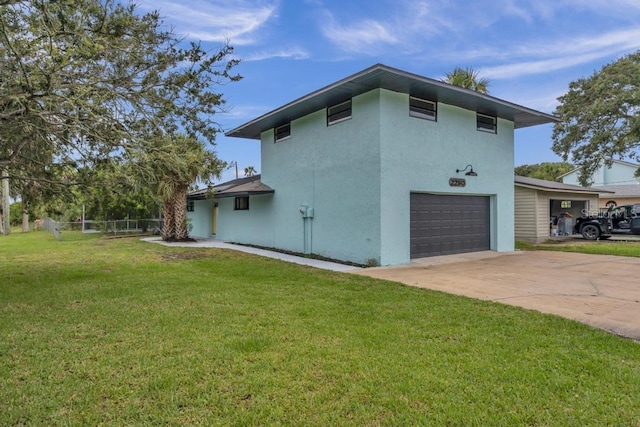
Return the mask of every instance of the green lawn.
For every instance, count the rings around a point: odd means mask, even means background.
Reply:
[[[244,254],[211,249],[167,248],[130,239],[107,240],[66,233],[60,242],[43,232],[0,238],[0,425],[327,425],[578,426],[638,426],[640,422],[640,345],[565,319],[509,307],[357,276],[323,271]]]
[[[521,242],[517,242],[516,246],[518,249],[531,250],[541,250],[585,253],[589,254],[610,255],[640,257],[640,241],[635,241],[631,242],[606,240],[596,241],[586,241],[582,240],[572,241],[551,241],[539,245]]]

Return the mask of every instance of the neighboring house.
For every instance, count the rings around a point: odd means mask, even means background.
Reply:
[[[625,205],[640,203],[640,180],[634,176],[640,165],[620,160],[613,160],[611,166],[607,167],[603,166],[599,167],[591,177],[591,187],[611,192],[614,194],[603,195],[600,200],[600,207],[605,207]],[[574,169],[560,177],[565,184],[580,185],[579,180],[579,175],[580,169]]]
[[[218,194],[214,198],[195,202],[190,217],[197,237],[209,237],[214,234],[218,239],[313,254],[344,261],[387,265],[407,263],[413,258],[485,250],[505,252],[514,250],[514,129],[554,122],[556,117],[493,97],[379,64],[302,97],[229,131],[227,136],[260,140],[262,161],[260,183],[272,192],[246,190],[242,195]]]
[[[547,240],[552,236],[571,234],[576,219],[582,216],[598,215],[600,189],[584,187],[525,177],[515,176],[515,240],[522,241],[541,243]]]

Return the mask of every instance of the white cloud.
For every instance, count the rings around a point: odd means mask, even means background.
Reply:
[[[557,1],[551,0],[549,3],[554,5],[559,12],[570,10],[582,9],[591,10],[601,14],[603,13],[607,15],[617,15],[628,16],[632,15],[635,9],[636,12],[640,10],[640,3],[636,0],[591,0],[587,1],[581,0],[561,0]]]
[[[242,58],[242,60],[247,62],[254,61],[258,61],[273,58],[288,58],[297,60],[310,58],[310,54],[305,50],[301,48],[297,47],[292,47],[292,48],[269,51],[267,50],[255,52],[247,55]]]
[[[512,0],[508,0],[510,1],[506,1],[503,7],[504,14],[518,17],[524,20],[526,23],[530,24],[535,20],[530,10],[526,10],[521,3],[517,4]]]
[[[375,20],[365,20],[351,24],[339,24],[332,15],[328,15],[327,24],[322,29],[323,34],[327,38],[342,50],[352,52],[357,52],[362,53],[371,52],[371,49],[383,45],[391,45],[397,43],[398,39],[392,34],[392,30],[385,24]]]
[[[563,56],[555,58],[542,60],[522,62],[491,67],[486,67],[479,70],[480,74],[491,79],[496,79],[518,77],[526,75],[539,74],[556,71],[572,67],[578,65],[590,62],[602,56],[598,53],[570,56]]]
[[[233,45],[246,45],[256,42],[256,31],[263,27],[268,21],[276,17],[278,5],[278,1],[265,1],[229,0],[222,2],[199,1],[195,2],[180,2],[169,0],[143,0],[138,4],[145,10],[157,9],[168,24],[175,26],[176,32],[182,34],[190,38],[205,41],[216,41],[223,42],[229,39]]]
[[[511,53],[513,58],[529,58],[524,61],[491,67],[481,68],[480,73],[493,79],[519,77],[524,75],[541,74],[569,68],[640,48],[640,29],[629,29],[603,34],[594,38],[571,39],[564,40],[550,44],[523,46]]]
[[[371,7],[366,10],[360,10],[356,16],[339,19],[318,0],[313,0],[308,3],[318,8],[318,21],[322,34],[339,49],[345,52],[362,53],[372,55],[388,52],[390,48],[399,49],[405,53],[412,52],[420,48],[424,40],[438,35],[457,32],[458,26],[457,17],[453,17],[444,12],[443,8],[446,2],[439,1],[394,0],[391,7],[376,8],[377,3],[371,3]],[[377,12],[380,18],[366,17],[367,12],[372,16]]]

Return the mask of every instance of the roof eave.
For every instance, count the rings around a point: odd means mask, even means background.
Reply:
[[[481,113],[491,114],[492,109],[499,113],[497,117],[513,121],[515,129],[558,121],[557,117],[490,96],[440,81],[379,64],[377,64],[364,70],[301,97],[225,133],[226,136],[253,139],[260,139],[260,135],[264,131],[320,110],[331,104],[328,100],[342,98],[350,98],[377,88],[383,88],[403,93],[418,92],[430,92],[439,94],[437,101],[447,104],[475,110]],[[349,88],[350,83],[353,87]]]
[[[249,191],[237,192],[233,192],[218,194],[215,195],[215,198],[220,199],[222,198],[237,197],[251,196],[260,195],[274,194],[276,190],[263,190],[259,191]]]
[[[576,189],[561,189],[549,187],[539,186],[531,184],[515,183],[516,186],[538,190],[553,192],[566,193],[577,193],[584,194],[597,195],[607,193],[613,194],[613,192],[609,191],[584,190]]]

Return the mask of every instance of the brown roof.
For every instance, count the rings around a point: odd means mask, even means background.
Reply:
[[[234,197],[267,194],[271,194],[275,192],[275,190],[261,182],[261,174],[248,177],[240,178],[216,185],[211,189],[203,189],[195,191],[189,193],[187,197],[190,200],[201,200],[213,197],[217,198]]]

